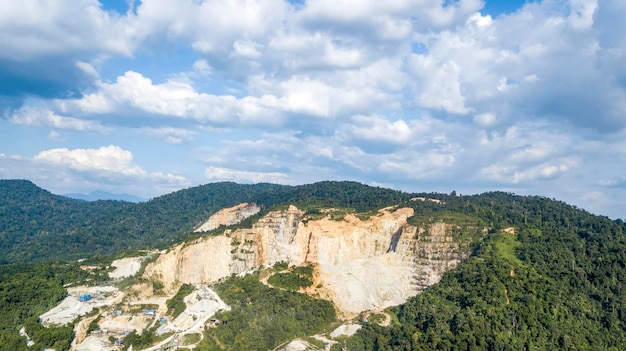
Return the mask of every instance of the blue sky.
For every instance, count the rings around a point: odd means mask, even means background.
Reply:
[[[324,180],[349,180],[410,191],[474,193],[496,190],[555,198],[612,218],[625,218],[626,198],[626,6],[619,0],[482,1],[478,0],[312,1],[254,0],[213,1],[117,0],[61,0],[53,2],[0,0],[0,134],[0,179],[25,178],[58,194],[103,190],[149,198],[183,188],[218,181],[300,184]]]

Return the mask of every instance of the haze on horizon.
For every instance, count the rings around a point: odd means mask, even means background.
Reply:
[[[611,218],[626,218],[626,21],[626,3],[616,0],[483,1],[479,0],[313,1],[254,0],[169,2],[162,0],[61,0],[53,2],[0,0],[0,116],[0,179],[26,178],[55,193],[88,193],[97,190],[149,198],[183,188],[218,181],[300,184],[326,180],[349,180],[413,192],[433,191],[469,194],[497,190],[555,198]]]

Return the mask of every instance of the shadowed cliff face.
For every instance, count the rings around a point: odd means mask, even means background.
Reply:
[[[430,224],[422,228],[407,224],[407,219],[414,214],[412,208],[384,209],[366,220],[361,220],[353,215],[347,215],[337,222],[328,216],[314,220],[293,205],[285,210],[271,212],[264,216],[250,229],[227,230],[221,235],[198,238],[194,242],[178,245],[163,254],[146,268],[144,278],[161,280],[172,291],[183,283],[211,283],[225,277],[250,271],[262,266],[270,266],[283,260],[291,265],[315,264],[318,281],[316,287],[306,291],[333,301],[347,317],[368,310],[375,310],[402,303],[408,298],[439,281],[444,272],[456,266],[470,252],[463,252],[453,238],[454,225],[442,223]]]

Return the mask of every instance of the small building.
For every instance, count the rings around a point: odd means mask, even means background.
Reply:
[[[92,299],[92,295],[90,294],[81,294],[83,295],[79,295],[79,300],[80,302],[84,302],[88,301]]]
[[[144,315],[148,316],[152,316],[154,317],[156,313],[156,310],[152,309],[146,309],[148,310],[143,310]]]

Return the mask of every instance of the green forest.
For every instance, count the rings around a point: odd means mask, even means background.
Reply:
[[[370,323],[347,341],[348,349],[379,350],[626,350],[626,242],[624,223],[593,215],[559,202],[539,197],[521,197],[503,193],[492,193],[447,200],[447,210],[478,215],[491,225],[490,235],[480,246],[472,257],[462,262],[459,267],[445,274],[441,282],[406,303],[391,310],[397,317],[397,323],[387,329]],[[501,229],[510,226],[516,227],[516,234],[503,233]]]
[[[83,281],[92,275],[79,268],[78,263],[58,262],[12,265],[0,265],[0,351],[12,351],[29,350],[40,351],[46,348],[53,348],[57,350],[68,350],[73,336],[73,329],[71,325],[46,328],[39,323],[39,316],[54,306],[64,298],[67,292],[64,287],[65,283]],[[31,347],[26,347],[26,338],[19,335],[18,331],[22,326],[26,327],[28,335],[36,344]]]
[[[331,302],[312,298],[305,294],[279,289],[273,289],[261,283],[257,272],[240,278],[233,277],[215,287],[216,292],[233,310],[219,313],[215,316],[223,323],[217,328],[209,328],[206,332],[206,337],[196,350],[200,351],[209,350],[270,350],[287,341],[299,337],[303,337],[315,334],[329,328],[336,318],[334,307]]]
[[[26,180],[0,180],[0,260],[0,264],[42,262],[61,259],[70,260],[85,258],[95,254],[104,255],[114,255],[122,251],[155,248],[166,248],[175,243],[194,236],[192,229],[218,210],[244,202],[257,203],[266,211],[278,205],[295,204],[303,208],[346,207],[364,211],[402,202],[409,195],[393,190],[366,186],[353,182],[325,182],[294,187],[268,184],[245,185],[225,182],[209,184],[179,191],[156,198],[144,203],[131,203],[111,200],[90,202],[71,199],[51,193]]]
[[[75,260],[79,258],[106,261],[137,249],[166,247],[194,236],[192,229],[217,210],[243,202],[254,202],[262,206],[262,213],[291,203],[314,214],[319,208],[332,207],[360,214],[392,205],[413,207],[415,214],[409,221],[414,224],[440,221],[489,228],[485,239],[470,243],[474,253],[456,268],[446,273],[439,283],[401,305],[387,310],[393,317],[392,326],[384,327],[368,322],[355,336],[345,339],[348,350],[626,350],[626,224],[621,220],[611,220],[552,199],[499,192],[468,196],[452,194],[411,194],[349,182],[324,182],[300,186],[283,186],[267,184],[243,185],[232,183],[216,183],[183,190],[138,204],[115,201],[84,202],[52,194],[27,181],[0,181],[0,350],[68,350],[72,336],[72,325],[45,328],[38,323],[38,316],[64,298],[66,284],[101,279],[102,272],[85,272]],[[258,272],[244,277],[233,277],[215,286],[215,290],[233,309],[218,316],[223,326],[206,330],[204,340],[195,350],[268,350],[291,339],[326,330],[337,320],[331,303],[291,291],[308,284],[310,273],[306,267],[285,271],[288,267],[282,267],[272,280],[277,289],[259,283]],[[23,325],[36,346],[26,347],[26,338],[17,333]],[[183,309],[182,294],[170,301],[175,310]],[[409,200],[417,196],[439,199],[442,203]]]

